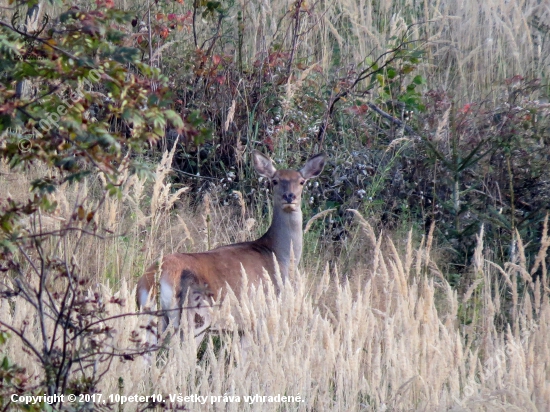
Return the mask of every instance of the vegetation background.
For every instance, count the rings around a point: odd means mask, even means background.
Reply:
[[[105,405],[92,402],[56,404],[50,408],[69,410],[173,408],[163,403],[123,405],[106,394],[187,394],[240,396],[242,401],[184,406],[191,410],[549,410],[550,309],[547,271],[550,139],[549,70],[550,5],[543,1],[347,1],[127,1],[99,0],[95,2],[4,2],[0,11],[0,227],[0,282],[1,408],[41,410],[49,406],[12,404],[10,394],[104,394]],[[160,348],[147,342],[146,335],[154,330],[155,317],[137,314],[132,289],[145,267],[166,253],[201,250],[260,236],[270,223],[269,185],[254,176],[248,155],[253,148],[269,153],[280,167],[297,167],[307,156],[324,150],[329,161],[322,176],[308,185],[303,208],[307,218],[303,261],[278,296],[271,287],[241,303],[229,299],[213,312],[227,334],[209,337],[198,351],[191,339],[164,341]],[[243,395],[301,395],[305,403],[246,404]],[[244,351],[237,326],[250,344]]]

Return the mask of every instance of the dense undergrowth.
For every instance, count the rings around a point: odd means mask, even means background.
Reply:
[[[195,339],[173,340],[168,349],[145,357],[135,354],[143,349],[150,319],[147,315],[135,316],[134,283],[146,263],[161,253],[184,250],[199,251],[225,243],[254,238],[260,230],[259,216],[235,206],[218,206],[206,197],[196,213],[184,205],[169,213],[174,200],[166,180],[171,158],[167,155],[157,168],[156,181],[148,183],[133,176],[123,180],[122,197],[107,200],[92,218],[100,233],[111,233],[115,236],[101,238],[78,232],[65,234],[65,243],[49,240],[40,245],[48,259],[61,259],[70,251],[74,277],[94,280],[83,287],[83,302],[74,319],[87,319],[102,327],[94,331],[93,340],[104,353],[125,349],[125,354],[71,373],[66,393],[94,392],[107,395],[160,394],[168,401],[170,394],[207,396],[205,405],[187,402],[155,406],[161,409],[184,405],[195,410],[457,410],[545,410],[549,404],[547,360],[550,322],[545,258],[549,243],[545,224],[542,249],[534,266],[527,266],[522,243],[517,261],[501,266],[487,259],[493,254],[484,248],[483,231],[479,235],[474,260],[468,270],[474,282],[464,294],[455,292],[438,266],[439,247],[432,234],[417,243],[411,231],[403,237],[378,234],[359,212],[353,212],[355,241],[347,246],[349,257],[354,256],[353,268],[345,268],[336,261],[329,265],[330,254],[319,253],[318,234],[308,231],[305,247],[317,257],[307,259],[300,271],[294,271],[278,295],[271,283],[238,301],[230,298],[213,311],[214,323],[226,331],[220,336],[210,334],[198,360]],[[36,308],[21,293],[1,299],[2,323],[22,331],[28,341],[23,345],[14,334],[3,344],[4,362],[3,400],[9,392],[38,393],[44,378],[42,363],[25,346],[42,347],[40,325],[44,324],[46,336],[53,337],[56,326],[53,317],[42,321]],[[86,180],[81,185],[61,187],[50,199],[59,203],[59,214],[27,222],[28,234],[60,228],[71,216],[73,201],[84,198],[83,209],[94,208],[93,186],[102,182]],[[278,403],[246,402],[244,396],[300,396],[305,402]],[[66,278],[51,279],[51,292],[63,290]],[[7,173],[1,182],[15,190],[25,180],[10,181]],[[40,278],[26,265],[31,285]],[[84,346],[74,352],[83,358],[92,348]],[[140,409],[148,405],[128,404],[123,408]],[[539,266],[543,276],[533,278]],[[220,396],[214,404],[210,396]]]
[[[169,149],[178,134],[181,147],[174,158],[174,180],[199,194],[214,191],[226,202],[235,188],[249,205],[258,201],[248,182],[252,173],[243,158],[244,151],[259,147],[272,153],[278,161],[292,167],[314,152],[325,151],[330,155],[329,168],[308,203],[314,212],[336,207],[337,211],[328,229],[336,242],[347,236],[351,221],[345,210],[354,207],[395,231],[404,221],[427,234],[432,220],[437,222],[436,238],[445,243],[451,284],[464,290],[471,281],[463,275],[474,250],[475,236],[482,224],[496,261],[504,262],[517,252],[515,233],[517,229],[527,245],[527,259],[532,261],[549,200],[547,167],[549,130],[548,81],[548,9],[534,0],[490,5],[393,1],[364,3],[341,0],[335,3],[313,2],[158,2],[152,3],[76,2],[71,12],[60,14],[64,6],[43,4],[47,19],[37,37],[61,46],[52,53],[45,45],[13,32],[6,37],[7,45],[19,36],[19,46],[5,49],[2,69],[7,85],[21,78],[36,79],[39,86],[19,121],[6,122],[3,131],[31,129],[59,103],[46,97],[74,86],[73,78],[87,79],[91,62],[110,60],[123,64],[136,80],[149,77],[147,66],[157,68],[164,77],[149,86],[171,96],[158,96],[160,103],[168,102],[184,122],[183,128],[158,131],[166,122],[149,115],[144,123],[156,129],[147,138],[160,141],[161,151]],[[136,113],[117,113],[118,108],[129,107],[108,83],[86,81],[85,86],[92,93],[75,115],[86,115],[92,131],[96,120],[126,137],[142,126]],[[4,20],[21,28],[24,8],[3,11]],[[83,32],[75,41],[67,34]],[[116,47],[105,46],[116,39]],[[65,30],[53,30],[60,23]],[[75,22],[73,12],[81,13]]]

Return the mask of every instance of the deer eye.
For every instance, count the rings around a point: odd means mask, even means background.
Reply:
[[[278,183],[279,182],[275,179],[273,179],[272,182],[273,185],[277,185]]]
[[[300,185],[302,185],[302,187],[305,183],[305,180],[301,180],[303,181],[300,181]]]

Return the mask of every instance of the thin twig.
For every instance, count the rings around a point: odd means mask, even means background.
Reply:
[[[0,20],[0,26],[7,28],[12,31],[20,35],[26,37],[24,38],[35,40],[51,48],[80,63],[83,63],[83,66],[89,68],[95,68],[87,64],[81,59],[75,55],[54,45],[47,42],[47,41],[20,31],[9,24],[8,24]]]

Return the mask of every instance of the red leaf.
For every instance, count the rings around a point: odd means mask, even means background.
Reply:
[[[367,105],[365,104],[362,105],[349,107],[347,110],[352,113],[357,115],[361,115],[366,113],[369,109]]]
[[[184,23],[189,19],[189,21],[192,17],[192,13],[193,12],[189,11],[188,12],[182,15],[178,15],[178,21],[183,24]]]
[[[268,136],[264,137],[264,138],[262,143],[266,145],[269,149],[271,151],[273,151],[274,147],[273,140]]]
[[[160,37],[164,39],[165,39],[169,36],[170,32],[168,28],[166,27],[162,27],[160,33]]]
[[[460,110],[460,112],[465,114],[470,112],[473,105],[474,104],[468,103],[470,104],[465,104]]]

